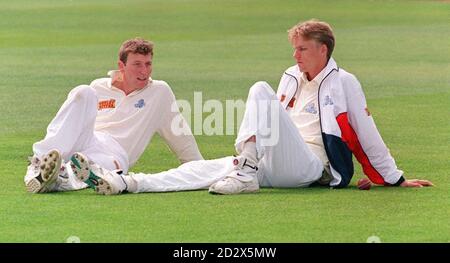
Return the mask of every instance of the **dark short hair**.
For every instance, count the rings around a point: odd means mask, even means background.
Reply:
[[[121,46],[119,50],[119,59],[124,63],[128,62],[127,61],[128,54],[132,53],[135,54],[139,54],[146,55],[151,54],[153,57],[153,43],[144,39],[140,38],[137,37],[137,38],[126,40]]]

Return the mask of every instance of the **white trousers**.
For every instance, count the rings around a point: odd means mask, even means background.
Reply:
[[[103,167],[110,170],[117,169],[117,165],[126,173],[129,167],[127,155],[123,149],[110,135],[94,131],[95,122],[97,114],[98,97],[95,90],[89,86],[85,85],[81,85],[72,90],[54,118],[47,127],[47,133],[44,139],[38,142],[33,145],[33,151],[36,156],[40,157],[53,149],[57,149],[61,154],[63,159],[63,163],[69,161],[71,156],[76,152],[81,152],[91,160]],[[67,177],[63,183],[57,183],[52,191],[61,191],[76,190],[86,188],[87,185],[77,180],[71,170],[69,165],[66,165]],[[32,169],[28,169],[27,173],[24,179],[25,183],[33,177]]]
[[[287,113],[282,107],[273,90],[266,82],[257,82],[250,89],[243,120],[235,144],[238,153],[242,152],[243,144],[251,137],[256,135],[256,145],[259,162],[259,169],[257,173],[258,180],[261,187],[278,187],[282,188],[305,187],[318,180],[321,176],[324,168],[322,162],[312,152],[303,140],[294,124]],[[220,180],[233,171],[232,156],[213,160],[205,160],[188,162],[175,169],[155,174],[146,174],[140,173],[131,175],[137,182],[137,192],[160,192],[205,189],[212,184]]]

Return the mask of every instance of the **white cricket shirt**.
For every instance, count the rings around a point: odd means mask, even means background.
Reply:
[[[95,125],[95,131],[103,132],[109,134],[121,145],[128,155],[130,166],[134,164],[145,150],[153,135],[157,133],[162,137],[181,162],[203,159],[192,134],[186,135],[175,135],[171,128],[172,120],[177,116],[179,119],[180,111],[172,112],[171,107],[173,103],[176,103],[174,94],[166,82],[157,80],[150,80],[149,84],[142,89],[133,92],[127,95],[121,90],[111,85],[111,78],[103,78],[92,81],[91,86],[97,91],[98,101],[98,112]]]
[[[300,74],[299,92],[297,92],[293,109],[289,112],[290,116],[302,137],[310,149],[322,162],[327,172],[330,174],[329,165],[329,161],[326,154],[321,132],[318,102],[318,91],[320,83],[323,78],[324,70],[322,70],[313,80],[309,81],[304,73]]]

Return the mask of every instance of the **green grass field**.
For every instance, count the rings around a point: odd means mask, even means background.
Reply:
[[[216,1],[197,0],[193,1],[84,0],[80,1],[32,0],[1,1],[0,6],[0,124],[0,242],[65,242],[69,236],[78,236],[82,242],[365,242],[369,236],[376,235],[384,242],[450,242],[450,192],[450,146],[450,3],[446,1]],[[340,66],[358,77],[366,94],[368,104],[380,131],[400,169],[404,170],[407,178],[431,179],[436,186],[432,188],[416,189],[376,187],[369,191],[359,191],[354,184],[362,175],[359,165],[351,187],[339,191],[320,188],[296,189],[263,189],[258,195],[216,196],[203,191],[171,193],[133,194],[109,197],[95,195],[92,190],[34,195],[26,193],[23,180],[32,144],[43,138],[47,126],[72,88],[103,76],[116,65],[118,48],[125,39],[140,36],[155,41],[154,78],[167,81],[179,99],[193,100],[193,91],[203,91],[203,99],[245,99],[249,88],[256,80],[266,80],[275,88],[284,69],[294,64],[286,30],[299,21],[317,17],[333,25],[337,41],[334,57]],[[155,137],[143,156],[131,171],[157,172],[178,166],[178,162],[159,138]],[[234,136],[198,136],[197,140],[204,157],[210,159],[234,154]]]

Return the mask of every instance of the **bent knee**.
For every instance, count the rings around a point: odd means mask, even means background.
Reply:
[[[78,97],[84,97],[88,98],[92,97],[96,97],[96,92],[91,86],[87,85],[80,85],[71,90],[70,94],[76,95]]]
[[[249,91],[249,95],[248,93],[249,98],[270,98],[275,95],[274,91],[268,83],[264,81],[259,81],[252,85],[252,86]]]
[[[69,97],[72,96],[76,99],[87,100],[85,101],[93,100],[97,101],[97,92],[93,88],[88,85],[80,85],[71,90]]]

